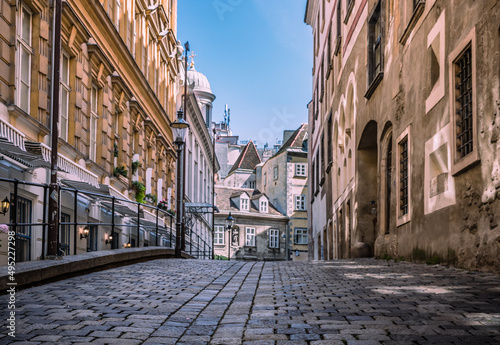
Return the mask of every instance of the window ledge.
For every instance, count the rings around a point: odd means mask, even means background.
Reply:
[[[413,12],[412,16],[410,20],[399,41],[400,44],[405,45],[407,40],[409,37],[419,19],[423,13],[424,12],[425,4],[425,0],[420,0],[416,6]]]
[[[366,99],[370,99],[375,90],[382,80],[383,78],[383,72],[379,72],[375,78],[373,80],[369,86],[364,96]]]
[[[452,176],[456,176],[472,168],[477,165],[480,161],[480,160],[477,149],[476,149],[468,155],[452,164],[451,171]]]
[[[346,15],[344,20],[344,24],[347,24],[349,20],[351,14],[354,6],[355,0],[352,0],[348,5],[348,7],[346,11]]]

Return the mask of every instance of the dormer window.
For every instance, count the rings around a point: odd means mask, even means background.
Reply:
[[[265,200],[261,200],[260,203],[260,212],[265,213],[269,212],[268,211],[268,202]]]
[[[241,198],[240,201],[240,210],[243,211],[248,211],[249,209],[249,200],[244,198]]]

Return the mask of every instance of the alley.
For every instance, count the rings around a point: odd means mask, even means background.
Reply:
[[[152,261],[98,272],[20,291],[16,294],[16,338],[9,337],[4,327],[0,336],[0,344],[185,344],[189,345],[204,344],[346,344],[350,345],[393,344],[500,344],[500,280],[497,276],[442,267],[369,259],[301,263],[287,262],[252,262],[181,260]],[[2,306],[7,305],[8,296],[0,296]]]

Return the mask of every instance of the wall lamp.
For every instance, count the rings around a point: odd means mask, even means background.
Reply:
[[[109,235],[107,239],[105,241],[106,245],[109,244],[111,244],[113,239],[113,236],[111,235]]]
[[[10,202],[8,198],[6,197],[2,202],[1,204],[2,210],[0,213],[2,213],[4,216],[7,213],[10,207]]]
[[[89,234],[89,228],[87,224],[83,229],[81,233],[80,234],[80,239],[87,238],[88,238]]]

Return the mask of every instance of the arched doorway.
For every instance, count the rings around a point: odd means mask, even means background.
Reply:
[[[372,256],[378,227],[377,220],[378,182],[378,154],[377,123],[371,119],[366,125],[363,131],[358,145],[357,164],[358,168],[357,181],[357,225],[354,236],[353,241],[358,243],[351,243],[358,248],[368,245],[370,250],[358,251],[364,253],[370,252]],[[356,257],[356,251],[352,254]],[[360,242],[365,243],[362,246]]]

